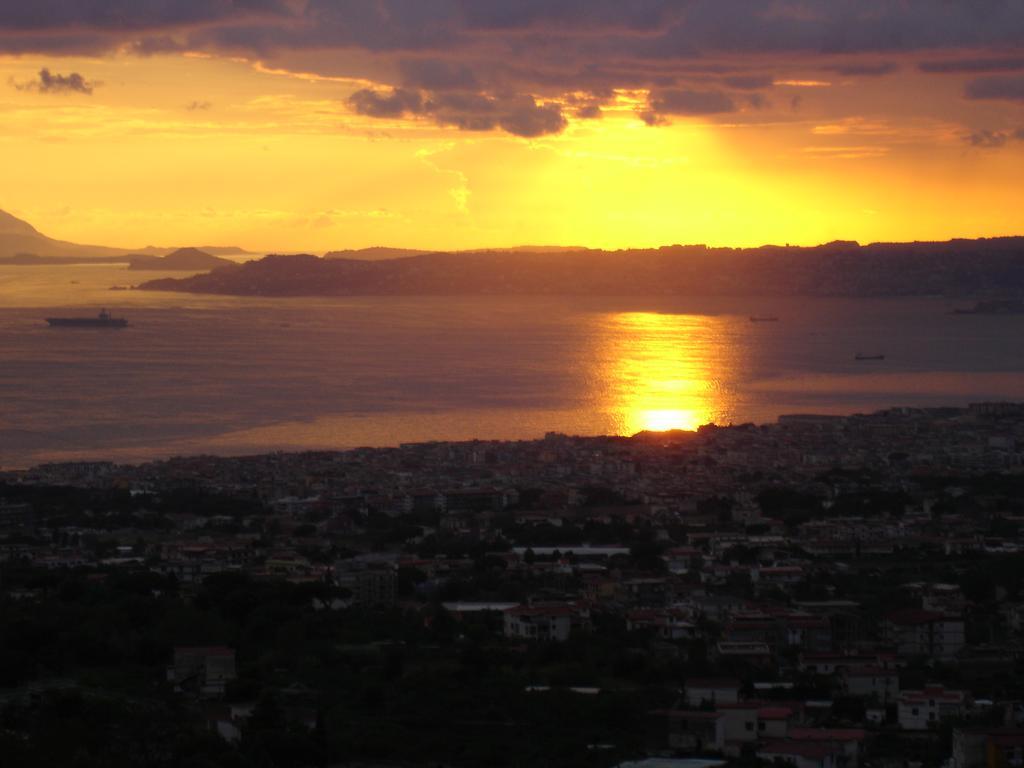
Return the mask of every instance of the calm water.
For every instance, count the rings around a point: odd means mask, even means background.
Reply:
[[[953,316],[945,300],[726,300],[531,298],[468,298],[242,299],[107,290],[160,275],[128,272],[119,266],[0,268],[0,466],[9,467],[76,457],[130,459],[198,452],[237,453],[281,449],[351,447],[433,439],[537,437],[550,429],[580,434],[615,433],[774,418],[788,412],[850,413],[895,405],[961,404],[980,399],[1024,399],[1024,317]],[[104,306],[129,319],[131,327],[117,331],[48,328],[41,318],[56,313],[93,314]],[[856,352],[887,355],[882,362],[853,361]],[[750,323],[748,315],[778,315],[778,323]]]

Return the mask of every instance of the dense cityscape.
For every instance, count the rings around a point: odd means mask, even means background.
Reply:
[[[0,472],[0,744],[5,765],[552,765],[641,766],[791,765],[799,768],[1020,766],[1024,755],[1024,404],[984,403],[962,408],[896,409],[855,416],[784,415],[776,422],[620,437],[572,437],[553,433],[534,441],[431,443],[332,452],[177,458],[137,465],[74,461]]]

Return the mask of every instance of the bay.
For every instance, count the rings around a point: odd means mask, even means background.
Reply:
[[[784,412],[854,413],[894,406],[962,405],[983,400],[1024,400],[1024,316],[953,315],[956,303],[943,299],[693,299],[657,297],[460,297],[246,298],[109,290],[163,274],[130,272],[121,265],[0,267],[0,466],[7,468],[70,459],[141,460],[178,454],[236,454],[280,450],[327,449],[430,440],[535,438],[550,430],[578,434],[630,434],[643,429],[695,428],[702,423],[768,422]],[[93,315],[104,307],[131,323],[125,330],[50,329],[43,319],[51,315]],[[854,360],[857,354],[886,355],[884,360]],[[750,316],[777,316],[777,322],[750,322]]]

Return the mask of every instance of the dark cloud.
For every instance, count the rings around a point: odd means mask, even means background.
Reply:
[[[981,148],[998,148],[1004,146],[1009,138],[1008,134],[1001,132],[997,132],[986,129],[974,132],[966,136],[965,139],[971,146]]]
[[[185,106],[186,110],[191,111],[208,111],[212,106],[211,102],[194,100]]]
[[[499,122],[500,127],[511,134],[524,137],[533,137],[560,132],[566,127],[566,121],[559,106],[554,104],[538,105],[531,96],[516,96],[504,105]]]
[[[349,104],[357,113],[379,118],[397,118],[409,113],[416,114],[422,112],[422,98],[418,92],[399,88],[393,88],[388,92],[369,89],[362,89],[352,94],[348,100]]]
[[[850,62],[852,63],[832,64],[825,65],[823,69],[843,76],[858,77],[878,77],[894,73],[899,70],[899,66],[893,62]]]
[[[129,46],[129,50],[137,56],[148,56],[180,53],[187,50],[187,46],[170,36],[166,35],[158,35],[156,36],[147,36],[133,42]]]
[[[512,2],[497,0],[459,0],[457,4],[469,28],[499,30],[548,29],[552,26],[582,29],[621,29],[625,31],[658,31],[668,23],[679,19],[684,12],[679,3],[662,0],[563,0],[516,0]]]
[[[602,110],[598,104],[588,104],[579,108],[574,112],[575,116],[581,119],[597,119],[602,117]]]
[[[939,60],[922,62],[917,66],[922,72],[942,74],[970,74],[1024,71],[1024,57],[1016,56],[1014,57],[992,57],[964,59]]]
[[[499,129],[520,137],[533,137],[560,132],[566,125],[566,120],[558,104],[538,104],[531,95],[517,94],[494,97],[472,92],[440,92],[425,97],[419,91],[400,88],[393,88],[386,91],[364,89],[356,92],[349,99],[350,106],[358,113],[379,118],[395,118],[411,115],[430,116],[437,124],[454,126],[462,130],[475,131]]]
[[[671,124],[667,118],[648,109],[649,110],[638,111],[637,113],[641,120],[647,125],[652,127]]]
[[[466,90],[479,88],[479,82],[468,66],[435,59],[403,59],[397,62],[404,86],[434,90]]]
[[[261,52],[342,48],[397,52],[429,50],[447,55],[493,43],[491,51],[568,56],[593,63],[627,54],[630,58],[671,60],[719,54],[794,53],[818,55],[921,51],[990,50],[996,46],[1018,48],[1024,33],[1024,5],[1017,0],[984,0],[975,4],[921,0],[657,0],[315,0],[5,0],[0,3],[0,32],[43,33],[40,38],[22,37],[21,45],[48,51],[61,35],[88,32],[107,35],[94,43],[114,47],[134,42],[136,34],[189,30],[195,43]]]
[[[771,87],[774,81],[774,77],[770,75],[742,75],[740,76],[731,76],[723,78],[723,82],[729,87],[741,90],[758,90]]]
[[[1009,141],[1018,140],[1024,140],[1024,128],[1020,128],[1013,131],[996,131],[984,129],[970,133],[964,137],[965,141],[973,147],[984,149],[996,149],[1005,146]]]
[[[24,83],[14,83],[14,87],[20,90],[33,90],[43,93],[56,93],[73,92],[91,95],[98,83],[87,81],[81,74],[74,72],[64,75],[57,73],[53,73],[47,68],[42,68],[38,74],[38,79]]]
[[[281,0],[6,0],[0,3],[0,29],[26,31],[51,31],[70,28],[121,31],[191,25],[253,16],[272,15],[277,16],[290,15],[287,4]]]
[[[764,109],[770,106],[770,103],[764,95],[759,93],[744,94],[743,100],[752,108],[758,110]]]
[[[649,102],[650,110],[658,115],[710,115],[734,112],[737,106],[730,96],[720,91],[698,91],[675,89],[651,91]]]
[[[645,120],[658,122],[658,115],[713,115],[734,112],[737,103],[764,106],[763,96],[745,96],[771,87],[770,72],[825,70],[852,77],[883,76],[899,69],[890,59],[910,52],[928,59],[919,65],[924,72],[951,73],[1015,72],[1022,57],[992,51],[1019,51],[1024,35],[1024,1],[983,0],[973,3],[921,0],[508,0],[0,0],[0,53],[96,54],[116,49],[144,55],[192,51],[253,57],[279,68],[369,79],[395,90],[365,89],[352,96],[353,109],[374,117],[427,113],[438,121],[476,131],[486,124],[526,136],[562,129],[564,112],[594,117],[614,89],[654,90]],[[1007,83],[968,85],[968,98],[1021,98],[1006,94]],[[472,109],[458,110],[442,93],[484,99]],[[571,94],[592,93],[593,103],[571,103]]]
[[[993,76],[973,80],[967,83],[964,94],[966,98],[974,100],[1001,100],[1024,101],[1024,76]]]

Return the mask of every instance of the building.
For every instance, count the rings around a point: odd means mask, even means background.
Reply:
[[[867,733],[864,729],[848,728],[815,728],[793,727],[787,735],[790,740],[809,743],[827,744],[832,747],[837,768],[856,768],[860,765],[861,749],[867,738]]]
[[[702,678],[686,680],[684,689],[685,703],[691,707],[699,707],[704,704],[715,706],[725,704],[736,704],[739,700],[740,684],[737,680],[730,678],[718,678],[712,679]]]
[[[914,609],[889,613],[882,624],[882,630],[885,640],[896,647],[898,654],[906,656],[921,656],[941,660],[952,660],[965,645],[965,626],[962,618],[924,609]]]
[[[506,610],[504,614],[504,637],[532,640],[563,642],[567,640],[580,615],[576,607],[570,604],[561,603],[544,605],[520,606]]]
[[[780,760],[797,768],[836,768],[838,755],[835,748],[826,742],[801,741],[786,739],[767,743],[757,750],[757,757],[772,762]]]
[[[948,690],[938,685],[930,685],[921,690],[908,690],[901,693],[898,700],[898,719],[900,727],[905,730],[927,730],[936,726],[941,720],[963,714],[968,705],[968,697],[964,691]]]
[[[761,707],[760,702],[747,702],[720,706],[718,710],[722,717],[722,732],[724,741],[723,745],[727,751],[738,754],[740,746],[745,743],[752,743],[758,739],[758,712]]]
[[[662,722],[667,722],[667,747],[674,751],[687,753],[720,752],[724,744],[724,718],[720,712],[696,710],[660,710],[651,714]]]
[[[167,669],[167,680],[173,684],[176,691],[193,691],[204,697],[219,697],[225,693],[227,683],[236,678],[235,659],[235,650],[224,646],[209,646],[193,647],[175,647],[173,664]]]
[[[9,528],[14,528],[31,525],[33,521],[33,510],[31,505],[27,503],[22,503],[10,502],[4,499],[0,499],[0,529]]]
[[[395,604],[397,587],[397,573],[394,566],[387,562],[368,562],[356,560],[340,562],[335,568],[333,577],[336,585],[350,591],[352,604],[370,606],[389,606]]]
[[[896,700],[899,694],[899,676],[895,669],[885,669],[880,667],[865,665],[843,669],[840,674],[844,692],[850,696],[872,699],[881,703],[888,703]]]

